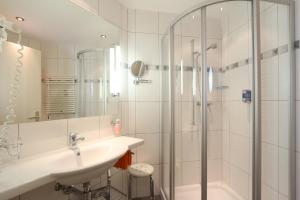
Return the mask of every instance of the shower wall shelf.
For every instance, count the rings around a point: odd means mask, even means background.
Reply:
[[[219,86],[215,86],[216,89],[228,89],[230,87],[226,85],[221,85]]]

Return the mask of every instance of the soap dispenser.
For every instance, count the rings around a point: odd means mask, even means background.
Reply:
[[[120,119],[116,119],[113,123],[112,121],[113,131],[115,135],[116,136],[120,136],[121,134],[121,120]]]

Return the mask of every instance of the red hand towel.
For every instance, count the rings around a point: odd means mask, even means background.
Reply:
[[[128,168],[132,163],[132,154],[133,154],[129,149],[117,162],[114,166],[114,167],[119,168],[124,170]]]

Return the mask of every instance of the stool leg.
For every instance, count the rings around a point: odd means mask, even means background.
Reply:
[[[154,194],[154,184],[152,176],[150,176],[150,190],[151,196],[151,200],[154,200],[155,199]]]
[[[131,195],[131,184],[132,178],[130,174],[128,176],[128,190],[127,199],[130,200],[131,200],[132,196]]]
[[[110,168],[107,172],[107,195],[106,200],[110,200],[111,198],[111,173]]]

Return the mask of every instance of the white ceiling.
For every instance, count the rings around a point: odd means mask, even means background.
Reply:
[[[16,24],[20,27],[25,35],[41,41],[75,44],[86,46],[91,48],[94,47],[103,47],[119,41],[119,29],[104,20],[104,19],[89,12],[72,3],[68,0],[0,0],[0,15],[4,15],[8,19]],[[25,18],[25,22],[18,22],[14,17],[19,16]],[[100,38],[100,34],[107,34],[109,38],[105,39]]]
[[[134,9],[140,9],[157,11],[175,13],[180,13],[203,1],[204,0],[118,0],[120,3],[129,8]]]

